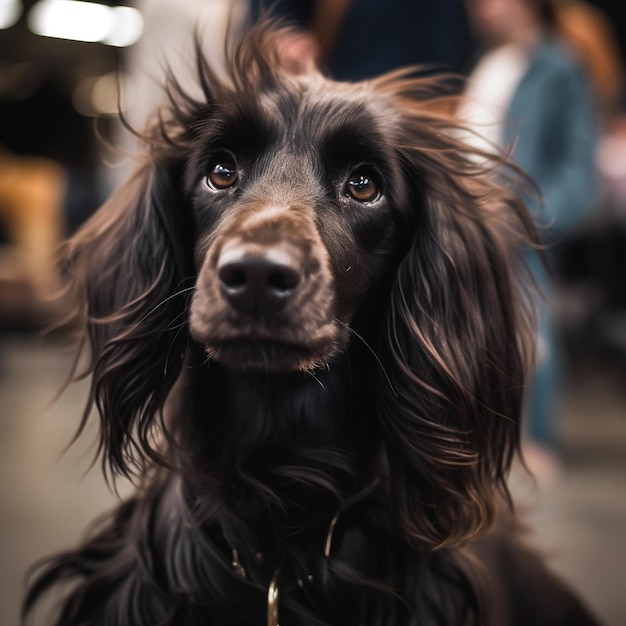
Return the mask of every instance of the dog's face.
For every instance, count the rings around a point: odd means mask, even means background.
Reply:
[[[191,307],[190,328],[193,338],[204,346],[211,357],[231,368],[273,371],[311,370],[323,366],[349,344],[349,324],[364,294],[380,280],[396,250],[401,218],[397,208],[405,205],[408,191],[387,139],[394,133],[394,112],[371,88],[335,83],[317,76],[293,78],[270,91],[247,95],[233,94],[198,121],[196,147],[188,166],[187,179],[198,233],[195,258],[198,275]]]

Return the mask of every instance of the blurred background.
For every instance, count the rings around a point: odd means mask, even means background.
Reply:
[[[516,467],[511,478],[512,489],[531,521],[531,538],[543,549],[551,566],[577,589],[608,626],[626,625],[626,88],[626,4],[615,0],[397,0],[301,0],[279,2],[276,11],[301,27],[300,35],[284,42],[285,61],[297,64],[312,57],[325,71],[341,79],[361,79],[398,66],[422,62],[469,76],[467,86],[455,85],[462,95],[460,113],[494,145],[514,145],[513,157],[534,176],[545,197],[545,209],[537,209],[540,220],[547,216],[545,235],[555,276],[545,287],[549,296],[540,334],[538,371],[529,393],[524,447],[535,482]],[[54,399],[71,368],[74,350],[71,327],[41,332],[64,312],[53,296],[62,281],[54,263],[58,242],[78,229],[128,173],[139,144],[120,124],[119,109],[133,126],[141,129],[162,101],[161,87],[166,65],[192,90],[191,36],[196,28],[207,56],[218,66],[222,63],[224,33],[229,19],[234,27],[259,17],[266,3],[254,0],[147,0],[140,2],[57,0],[0,0],[0,556],[0,625],[17,626],[27,569],[39,558],[75,544],[93,518],[116,502],[93,463],[95,424],[65,453],[77,426],[87,390],[84,383],[74,385]]]

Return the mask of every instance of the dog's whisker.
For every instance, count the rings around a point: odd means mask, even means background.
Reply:
[[[313,371],[307,371],[306,373],[314,379],[320,386],[325,391],[326,391],[326,387],[325,386],[314,373]]]
[[[183,325],[179,326],[170,344],[165,360],[164,367],[164,372],[163,376],[166,380],[168,372],[169,361],[172,351],[172,350],[177,343],[177,339],[182,331],[185,327],[184,323]]]
[[[380,368],[384,376],[386,381],[395,397],[399,397],[393,385],[386,369],[381,360],[369,343],[356,331],[348,324],[336,318],[335,321],[343,326],[358,339],[359,339],[372,355]]]
[[[187,369],[200,369],[202,368],[210,362],[213,358],[213,353],[207,351],[205,354],[205,357],[201,362],[197,363],[193,363],[189,365],[187,365]]]
[[[187,323],[186,321],[185,321],[178,324],[168,326],[163,329],[163,332],[168,332],[172,331],[179,330],[186,327]]]
[[[152,315],[160,308],[166,304],[173,299],[185,293],[193,291],[195,288],[195,286],[191,286],[186,288],[181,289],[165,298],[152,308],[149,312],[145,314],[141,320],[143,322]]]

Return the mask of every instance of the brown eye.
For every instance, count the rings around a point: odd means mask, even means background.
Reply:
[[[356,172],[351,175],[346,184],[346,194],[355,200],[362,203],[372,202],[378,198],[380,194],[379,188],[369,174],[365,172]]]
[[[232,160],[221,160],[212,165],[208,177],[208,182],[210,187],[217,190],[222,190],[232,187],[238,181],[238,174],[237,167]]]

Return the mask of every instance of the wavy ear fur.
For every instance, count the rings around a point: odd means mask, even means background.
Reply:
[[[519,446],[519,425],[525,380],[531,357],[533,318],[523,256],[524,248],[537,242],[535,230],[524,205],[495,178],[495,168],[502,165],[485,154],[476,154],[461,141],[454,121],[445,114],[403,99],[403,90],[419,88],[419,83],[395,79],[383,87],[392,89],[405,118],[402,142],[397,149],[414,188],[412,213],[418,215],[409,252],[401,262],[393,284],[382,343],[385,363],[393,386],[381,385],[380,420],[386,432],[392,497],[399,521],[409,539],[417,545],[437,547],[455,545],[476,537],[490,527],[495,515],[498,489],[508,497],[505,478],[513,457]]]
[[[180,372],[187,341],[186,332],[180,332],[185,323],[187,298],[186,281],[190,271],[190,249],[185,240],[188,227],[182,223],[186,212],[178,187],[176,168],[171,165],[141,166],[72,240],[66,244],[65,258],[78,300],[78,314],[85,318],[86,336],[90,349],[90,362],[81,376],[93,375],[89,403],[84,415],[81,431],[91,409],[95,404],[101,419],[100,449],[107,470],[129,476],[141,468],[145,456],[158,457],[152,430],[154,421]]]

